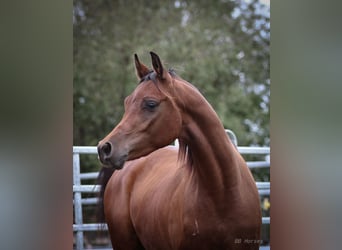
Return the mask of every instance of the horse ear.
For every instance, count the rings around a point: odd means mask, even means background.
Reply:
[[[146,66],[140,62],[138,57],[137,54],[134,54],[135,61],[136,73],[139,79],[141,79],[145,76],[150,72],[150,69]]]
[[[164,69],[160,59],[158,55],[155,53],[151,51],[150,53],[151,55],[153,68],[154,70],[157,74],[157,75],[160,79],[164,79],[167,78],[163,75],[164,73]]]

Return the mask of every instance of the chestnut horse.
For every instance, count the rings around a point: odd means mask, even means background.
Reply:
[[[125,112],[121,121],[98,145],[99,160],[110,170],[111,178],[104,178],[102,194],[105,220],[108,226],[112,244],[115,250],[146,249],[158,249],[162,250],[173,249],[259,249],[261,215],[258,191],[251,173],[242,157],[229,139],[220,120],[211,106],[195,87],[179,77],[172,71],[165,70],[158,55],[151,52],[153,71],[141,63],[135,54],[135,67],[140,82],[132,94],[125,99]],[[180,147],[169,146],[177,137]]]

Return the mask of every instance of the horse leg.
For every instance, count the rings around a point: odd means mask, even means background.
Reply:
[[[108,225],[108,228],[111,240],[112,245],[114,250],[144,250],[144,248],[141,243],[134,230],[133,227],[129,230],[126,229],[128,228],[122,228],[121,229],[119,225]]]

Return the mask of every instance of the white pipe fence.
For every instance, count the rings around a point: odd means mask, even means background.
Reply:
[[[81,173],[80,166],[80,154],[97,154],[97,148],[94,146],[73,146],[73,174],[74,212],[74,216],[75,224],[73,224],[73,230],[76,234],[76,250],[83,250],[84,246],[83,231],[96,231],[101,228],[107,230],[107,226],[105,225],[95,223],[91,223],[83,224],[82,205],[97,204],[97,198],[82,198],[82,193],[97,193],[101,188],[97,185],[82,185],[80,180],[96,179],[98,175],[98,172],[86,173]],[[242,154],[259,155],[263,155],[268,156],[270,153],[270,147],[238,147],[239,152]],[[270,195],[270,182],[256,182],[257,188],[258,186],[259,195]],[[269,168],[271,163],[267,160],[263,161],[255,161],[247,162],[248,168]],[[262,224],[270,224],[270,217],[262,217]],[[234,142],[237,144],[237,141]]]

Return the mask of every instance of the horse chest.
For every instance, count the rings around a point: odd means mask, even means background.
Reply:
[[[202,204],[198,204],[191,202],[180,208],[178,201],[165,200],[156,206],[151,200],[149,207],[146,203],[140,210],[133,219],[136,232],[146,249],[212,249],[212,246],[217,246],[221,249],[221,247],[229,237],[229,233],[227,229],[227,225],[221,217],[215,213],[214,209],[207,208]]]
[[[183,221],[170,219],[168,222],[163,222],[162,218],[158,224],[156,221],[148,223],[145,220],[145,225],[136,225],[136,232],[139,238],[146,249],[187,249],[226,249],[224,247],[229,237],[225,226],[220,223],[195,218]]]

